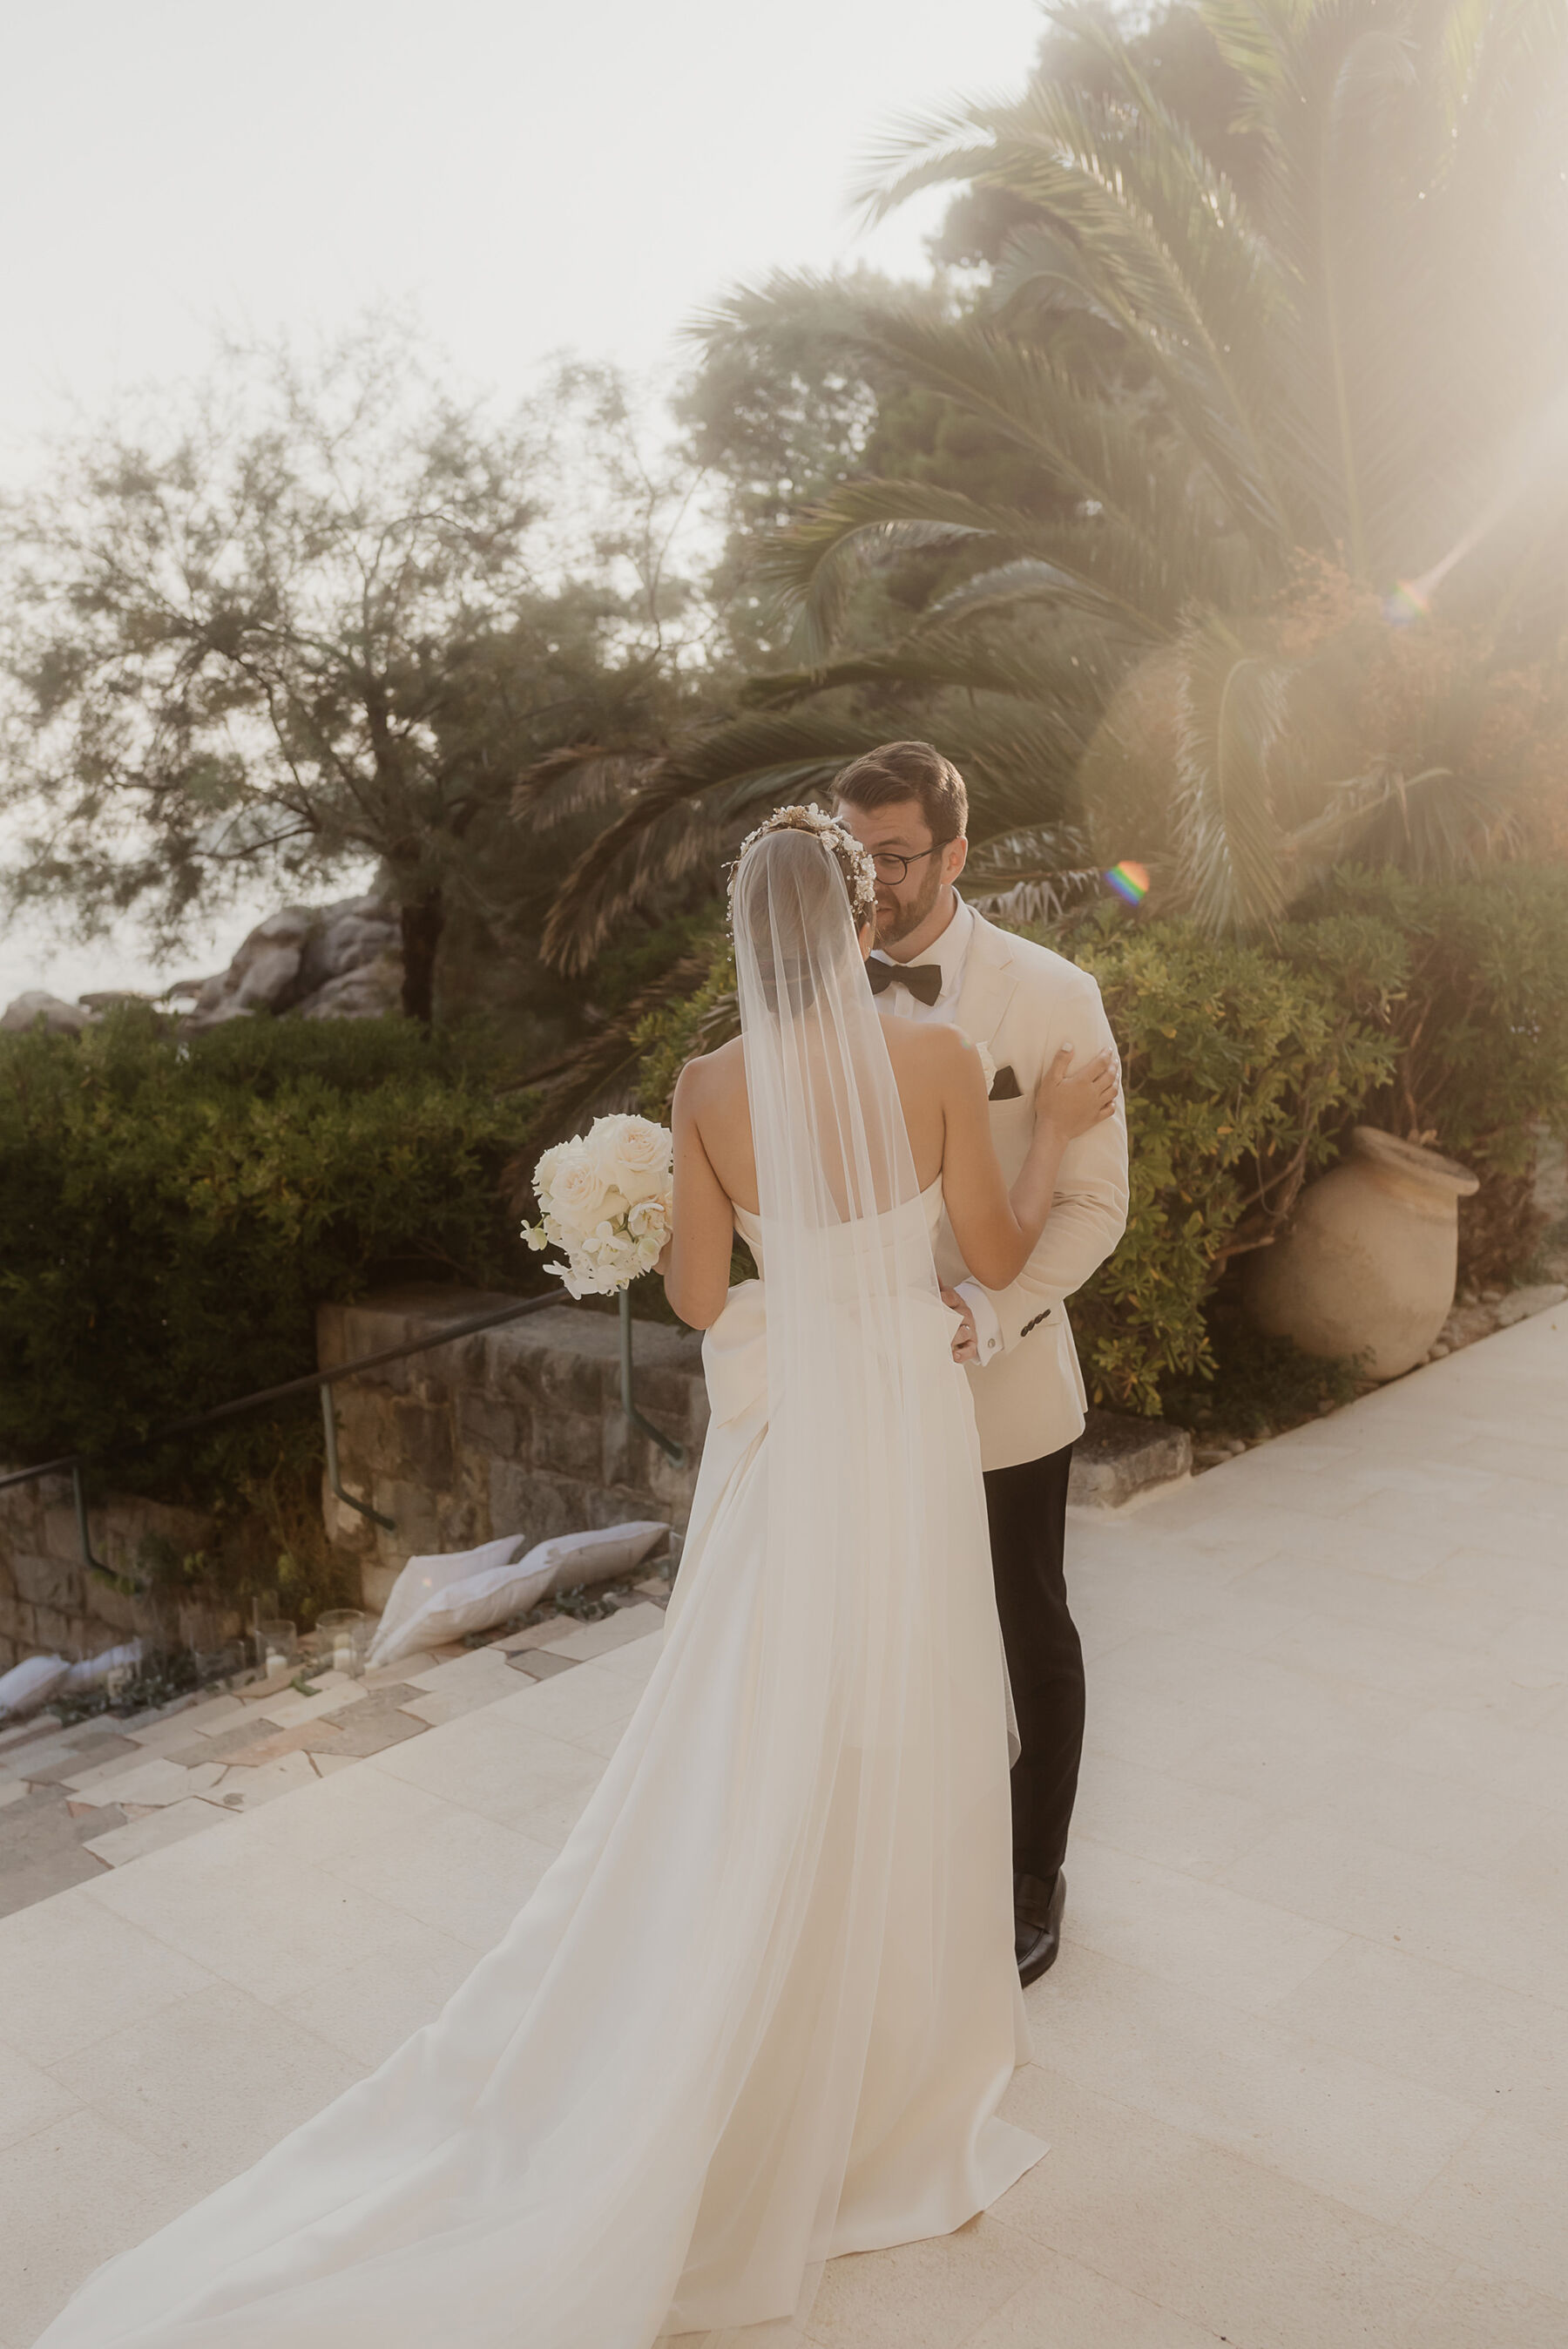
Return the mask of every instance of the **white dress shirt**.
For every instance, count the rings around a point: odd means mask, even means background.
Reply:
[[[944,974],[940,992],[933,1004],[923,1003],[905,985],[891,984],[879,998],[879,1008],[897,1018],[954,1023],[975,921],[973,913],[954,890],[954,911],[946,927],[934,944],[914,958],[919,966],[937,965]],[[1002,1351],[1002,1331],[995,1308],[987,1293],[976,1281],[959,1282],[956,1293],[963,1297],[975,1321],[980,1363],[988,1362]],[[873,958],[899,967],[895,958],[873,948]]]

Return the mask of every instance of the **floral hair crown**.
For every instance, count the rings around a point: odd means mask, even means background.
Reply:
[[[857,930],[876,920],[875,869],[872,857],[839,820],[814,806],[789,805],[778,808],[743,840],[730,875],[732,898],[735,878],[747,854],[758,842],[773,833],[792,830],[817,835],[835,858],[846,885]]]

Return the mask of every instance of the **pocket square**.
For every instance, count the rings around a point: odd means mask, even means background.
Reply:
[[[1022,1095],[1022,1091],[1012,1066],[1008,1063],[997,1070],[990,1089],[988,1099],[994,1102],[1019,1099]]]

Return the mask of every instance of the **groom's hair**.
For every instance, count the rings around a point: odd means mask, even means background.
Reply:
[[[836,798],[866,811],[904,799],[917,800],[934,843],[944,843],[966,833],[968,809],[966,788],[954,764],[927,741],[910,740],[883,744],[855,760],[838,775],[833,787]]]

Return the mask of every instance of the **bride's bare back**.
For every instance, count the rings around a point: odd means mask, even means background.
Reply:
[[[919,1185],[924,1190],[939,1177],[953,1233],[972,1275],[986,1287],[1003,1288],[1015,1278],[1039,1237],[1062,1152],[1070,1140],[1112,1112],[1119,1085],[1114,1058],[1107,1052],[1078,1075],[1068,1076],[1066,1049],[1043,1079],[1036,1098],[1037,1127],[1029,1158],[1010,1195],[991,1141],[980,1054],[957,1029],[944,1023],[914,1022],[880,1015]],[[686,1065],[676,1087],[673,1113],[676,1141],[674,1234],[665,1266],[666,1293],[675,1310],[693,1327],[707,1328],[723,1309],[727,1290],[735,1206],[758,1213],[758,1189],[742,1043],[738,1040]]]

